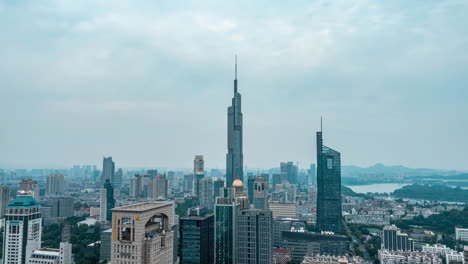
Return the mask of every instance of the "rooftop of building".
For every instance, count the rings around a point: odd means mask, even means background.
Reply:
[[[88,217],[89,218],[87,218],[84,220],[77,223],[78,226],[83,225],[84,225],[84,224],[89,226],[94,225],[99,221],[97,219]]]
[[[214,214],[207,214],[205,215],[200,215],[202,216],[195,215],[185,216],[180,218],[180,220],[204,220],[210,217],[214,217]]]
[[[273,253],[289,254],[291,253],[291,250],[288,248],[273,248]]]
[[[45,249],[41,250],[33,250],[33,253],[31,254],[36,255],[46,256],[59,257],[60,255],[60,253],[58,249],[57,250],[53,249]]]
[[[283,231],[282,236],[286,239],[310,241],[314,240],[317,241],[325,240],[336,241],[347,241],[347,240],[346,236],[342,235],[332,234],[326,234],[311,232],[306,231],[302,232],[291,232],[293,231],[285,232]]]
[[[136,203],[119,207],[114,208],[113,207],[112,212],[143,212],[156,209],[165,207],[173,204],[171,203],[173,202],[167,202],[159,201],[157,202],[146,202]]]
[[[18,195],[8,206],[8,208],[23,208],[38,207],[41,205],[31,196],[22,196]]]

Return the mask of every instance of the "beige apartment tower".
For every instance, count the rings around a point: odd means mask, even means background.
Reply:
[[[174,219],[174,206],[172,202],[143,202],[119,207],[112,209],[112,224],[111,263],[116,264],[173,264],[173,241],[174,233],[172,230]]]

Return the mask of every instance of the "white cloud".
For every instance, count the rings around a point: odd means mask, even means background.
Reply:
[[[162,144],[170,150],[175,158],[180,153],[197,152],[206,147],[215,164],[224,164],[225,110],[232,93],[233,54],[239,54],[240,89],[243,94],[246,125],[246,163],[253,165],[272,165],[278,162],[276,153],[265,151],[265,144],[275,145],[283,154],[306,164],[312,151],[303,146],[315,127],[309,123],[322,113],[332,116],[340,142],[358,141],[346,135],[349,130],[356,135],[363,127],[353,126],[351,120],[357,116],[365,122],[371,120],[374,142],[382,142],[382,153],[396,146],[387,143],[388,131],[398,131],[398,118],[409,112],[416,113],[407,120],[414,133],[422,129],[415,121],[417,115],[434,115],[426,109],[430,104],[433,110],[455,117],[466,110],[466,102],[459,102],[467,95],[462,89],[468,81],[462,71],[468,64],[466,49],[468,38],[466,19],[461,19],[468,9],[467,1],[428,1],[424,2],[355,0],[314,1],[292,4],[259,3],[250,1],[218,4],[187,0],[182,3],[145,1],[55,1],[40,2],[30,1],[11,4],[0,2],[0,88],[1,95],[0,113],[14,113],[14,118],[5,118],[11,130],[18,130],[29,123],[45,125],[67,118],[77,122],[94,118],[96,131],[108,128],[104,125],[111,115],[123,116],[118,122],[140,126],[147,120],[156,120],[169,131],[177,130],[180,137],[189,137],[196,133],[198,141],[175,146],[167,146],[168,138],[151,137],[155,144]],[[347,162],[356,163],[361,159],[372,160],[373,155],[365,153],[365,143],[362,150],[347,149]],[[15,152],[16,146],[23,144],[20,138],[4,142],[8,156],[23,157],[23,153]],[[395,158],[421,166],[417,155],[408,150]],[[434,134],[432,145],[451,153],[450,143],[440,147],[436,141],[444,135]],[[406,135],[391,135],[405,147],[409,146]],[[112,143],[101,145],[89,146],[91,151],[112,148]],[[127,131],[139,145],[145,144],[144,138]],[[166,162],[167,157],[160,155],[146,161]],[[467,144],[453,135],[452,146]],[[449,102],[455,106],[437,108],[434,103],[445,104]],[[42,138],[31,134],[31,141],[43,142]],[[157,126],[149,122],[146,127],[150,132]],[[465,157],[467,152],[458,151],[454,156]],[[260,140],[267,133],[272,142]],[[11,139],[15,132],[1,137]],[[455,131],[453,124],[443,123]],[[384,129],[390,123],[393,129]],[[284,123],[289,130],[284,132]]]

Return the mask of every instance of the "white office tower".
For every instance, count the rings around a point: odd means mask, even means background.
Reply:
[[[3,264],[24,264],[28,263],[33,251],[39,249],[41,245],[41,218],[40,205],[33,197],[33,192],[19,190],[16,199],[11,202],[6,208],[5,221],[4,247],[3,252]]]
[[[47,178],[47,182],[46,195],[49,197],[63,194],[64,192],[64,175],[60,174],[50,174]]]
[[[142,203],[137,203],[112,209],[112,226],[111,259],[111,264],[173,264],[173,247],[174,231],[171,230],[174,223],[174,206],[172,202],[144,202]]]

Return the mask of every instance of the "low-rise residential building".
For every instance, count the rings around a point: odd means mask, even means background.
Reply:
[[[442,264],[442,259],[438,256],[436,254],[424,252],[402,251],[390,251],[383,249],[378,252],[380,263],[391,264]]]
[[[70,243],[62,242],[60,244],[60,249],[39,249],[33,250],[29,260],[28,264],[73,264],[72,251],[72,246]]]
[[[463,263],[463,253],[459,253],[456,251],[449,248],[445,245],[440,244],[432,245],[427,244],[423,246],[422,247],[422,252],[431,253],[439,256],[440,257],[445,259],[447,264],[448,263],[454,262],[457,263]]]
[[[450,253],[452,250],[445,245],[439,244],[431,245],[427,244],[422,246],[422,252],[432,253],[440,256],[444,256],[446,253]]]
[[[468,228],[463,228],[455,227],[455,236],[456,240],[467,241],[468,241]]]
[[[381,226],[390,225],[390,217],[386,215],[379,215],[359,214],[347,214],[343,216],[347,224],[356,224],[375,225],[379,225]]]
[[[273,248],[273,264],[287,264],[291,262],[292,261],[291,250],[287,248]]]
[[[468,246],[464,246],[464,259],[465,263],[468,263]]]
[[[302,262],[305,256],[324,255],[331,255],[340,256],[345,255],[349,248],[349,244],[346,236],[326,233],[314,233],[301,230],[301,232],[282,232],[283,244],[285,248],[290,248],[292,256],[294,262]]]
[[[345,256],[328,256],[319,255],[315,256],[306,256],[303,261],[302,264],[364,264],[371,263],[366,261],[363,258],[359,257],[349,257],[349,258]]]
[[[451,251],[450,252],[445,254],[445,258],[446,262],[444,263],[465,263],[464,260],[464,256],[463,252]]]

